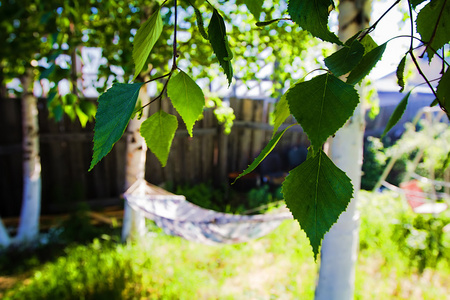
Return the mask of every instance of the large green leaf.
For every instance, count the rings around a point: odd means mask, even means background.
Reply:
[[[208,27],[208,36],[213,49],[215,54],[227,77],[229,85],[231,84],[233,76],[233,71],[231,63],[232,54],[228,44],[225,25],[224,21],[222,17],[215,8]]]
[[[136,33],[133,44],[133,51],[132,55],[135,65],[135,74],[133,80],[139,75],[146,62],[151,51],[156,42],[159,38],[162,32],[163,27],[163,23],[162,18],[160,12],[159,5],[156,10],[148,20],[142,24]]]
[[[289,106],[291,112],[307,134],[311,142],[312,146],[316,149],[320,149],[323,143],[341,127],[352,115],[354,110],[359,102],[359,97],[353,86],[343,82],[335,76],[327,73],[316,77],[308,81],[297,83],[289,89],[286,96]]]
[[[397,82],[400,88],[399,92],[403,92],[403,91],[405,87],[404,74],[406,59],[406,54],[401,60],[397,68],[396,73],[397,78]]]
[[[427,53],[430,62],[436,51],[441,48],[450,41],[450,23],[446,17],[450,14],[450,1],[444,0],[433,0],[421,9],[416,20],[417,30],[421,36],[422,41],[428,44],[427,47]]]
[[[178,126],[178,122],[176,117],[165,112],[161,110],[158,112],[151,115],[148,119],[143,122],[140,128],[140,133],[144,138],[146,143],[149,148],[155,155],[158,159],[163,167],[167,164],[170,148],[176,132]]]
[[[173,105],[184,121],[187,129],[192,138],[192,130],[194,124],[202,114],[205,103],[204,95],[200,87],[184,72],[180,71],[177,75],[171,78],[168,84],[167,91]]]
[[[359,63],[362,58],[364,54],[364,46],[356,39],[347,46],[345,46],[324,60],[326,65],[331,72],[336,76],[340,76],[345,74],[349,72]]]
[[[244,0],[244,2],[247,7],[254,17],[255,17],[256,21],[259,21],[260,16],[262,11],[262,7],[264,2],[264,0]]]
[[[292,124],[282,131],[275,135],[264,148],[258,156],[252,163],[252,164],[237,177],[233,183],[240,178],[248,174],[254,170],[271,152],[277,144],[283,135],[288,129],[297,124]]]
[[[330,11],[334,8],[334,4],[332,0],[289,0],[288,7],[288,11],[293,21],[305,30],[309,31],[312,35],[321,39],[327,41],[341,45],[342,43],[335,34],[329,31],[328,24],[328,19]]]
[[[274,112],[274,127],[272,137],[273,138],[277,132],[279,128],[289,116],[291,114],[289,108],[288,102],[286,98],[286,92],[281,98],[276,105]]]
[[[337,220],[340,214],[345,210],[353,195],[353,189],[351,181],[344,172],[334,165],[322,150],[319,150],[318,154],[309,158],[303,163],[291,171],[285,180],[282,189],[287,206],[309,238],[316,259],[319,251],[319,246],[324,235]]]
[[[385,43],[377,47],[372,50],[365,55],[363,57],[359,63],[351,72],[347,78],[346,83],[354,85],[360,82],[363,78],[369,74],[371,70],[375,67],[376,63],[380,60],[386,48],[386,43]]]
[[[139,91],[143,83],[126,84],[120,83],[116,83],[99,97],[99,103],[96,115],[96,122],[94,130],[94,142],[93,155],[89,171],[105,156],[109,153],[113,146],[122,136],[130,119],[136,104],[139,95]]]
[[[389,119],[384,131],[380,137],[384,137],[398,122],[404,113],[405,112],[411,91],[409,91],[403,98],[397,106]]]
[[[438,101],[442,109],[446,112],[449,117],[450,115],[450,73],[448,68],[447,70],[441,78],[438,85],[436,92],[436,93],[438,97]]]

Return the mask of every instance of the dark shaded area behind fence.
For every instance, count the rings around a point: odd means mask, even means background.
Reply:
[[[186,183],[211,182],[217,184],[228,183],[229,173],[240,172],[248,166],[270,140],[273,128],[268,122],[274,103],[268,100],[230,99],[230,105],[234,110],[236,119],[230,135],[224,135],[222,126],[216,120],[212,109],[207,109],[202,120],[198,121],[194,128],[194,138],[189,137],[180,118],[180,127],[177,132],[166,167],[162,168],[154,155],[148,151],[146,167],[146,180],[157,185],[167,181],[175,184]],[[75,208],[77,202],[86,201],[94,207],[123,203],[120,197],[124,187],[126,142],[124,138],[118,141],[111,152],[90,173],[88,170],[92,153],[93,123],[88,123],[86,128],[82,128],[78,121],[73,122],[66,117],[62,122],[56,122],[48,116],[45,99],[39,99],[40,142],[42,171],[42,213],[51,213],[65,211]],[[19,99],[0,99],[0,125],[3,130],[0,133],[0,215],[4,217],[19,215],[22,195],[21,109]],[[305,149],[309,143],[298,125],[288,130],[271,156],[261,169],[265,172],[287,171],[292,165],[299,163],[292,158],[297,148]],[[164,110],[177,115],[169,101],[162,101]],[[157,105],[153,105],[151,112],[157,109]],[[290,118],[287,123],[295,122]]]

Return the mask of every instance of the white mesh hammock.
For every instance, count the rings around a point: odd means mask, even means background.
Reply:
[[[178,236],[182,237],[188,240],[208,244],[214,244],[223,243],[228,244],[246,242],[252,239],[258,238],[268,234],[280,225],[283,220],[292,218],[290,211],[284,210],[282,212],[254,215],[237,215],[218,212],[202,208],[187,201],[184,196],[175,195],[159,187],[153,185],[143,180],[139,180],[125,192],[124,197],[133,210],[139,211],[147,218],[153,220],[166,234]]]

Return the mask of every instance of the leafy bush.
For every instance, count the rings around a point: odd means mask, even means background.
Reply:
[[[435,268],[440,261],[450,261],[450,233],[443,230],[446,225],[450,223],[450,216],[445,214],[437,216],[431,215],[418,214],[412,219],[402,215],[396,227],[392,237],[397,243],[399,251],[409,259],[410,264],[416,266],[421,274],[427,268]]]
[[[70,215],[68,219],[64,221],[61,225],[62,229],[60,237],[65,243],[73,242],[78,243],[85,243],[90,241],[104,233],[103,228],[101,229],[93,225],[88,214],[89,210],[89,206],[85,203],[82,202],[77,205],[75,212]]]
[[[199,183],[201,184],[192,185],[186,184],[177,186],[173,191],[177,194],[185,196],[188,201],[204,208],[227,213],[243,213],[249,211],[253,213],[263,213],[269,208],[268,204],[283,199],[280,186],[272,192],[269,185],[263,185],[260,187],[251,189],[249,192],[243,193],[235,191],[226,187],[214,188],[213,184],[205,183]]]
[[[450,260],[450,232],[444,232],[443,228],[450,223],[450,212],[448,211],[437,216],[414,213],[408,205],[404,198],[392,192],[374,193],[362,193],[359,204],[362,216],[360,230],[360,247],[361,251],[382,251],[384,255],[384,259],[390,263],[396,264],[400,258],[406,265],[417,267],[420,274],[427,268],[435,269],[440,261],[445,262]]]

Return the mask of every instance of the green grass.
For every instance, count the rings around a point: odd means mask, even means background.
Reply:
[[[2,291],[4,299],[313,299],[318,267],[313,260],[311,249],[305,235],[294,221],[285,221],[280,227],[266,237],[248,243],[235,245],[207,246],[164,235],[161,231],[154,228],[155,236],[144,239],[139,245],[123,245],[107,239],[95,239],[91,244],[68,246],[62,255],[41,265],[33,266],[33,271],[9,275],[13,278],[20,278],[14,286]],[[422,273],[414,262],[421,257],[410,257],[410,252],[400,251],[406,246],[395,239],[399,221],[406,222],[415,218],[402,199],[389,194],[374,195],[363,192],[360,198],[361,216],[360,250],[356,272],[355,299],[449,299],[450,291],[450,268],[447,257],[441,258],[435,266],[425,268]]]

